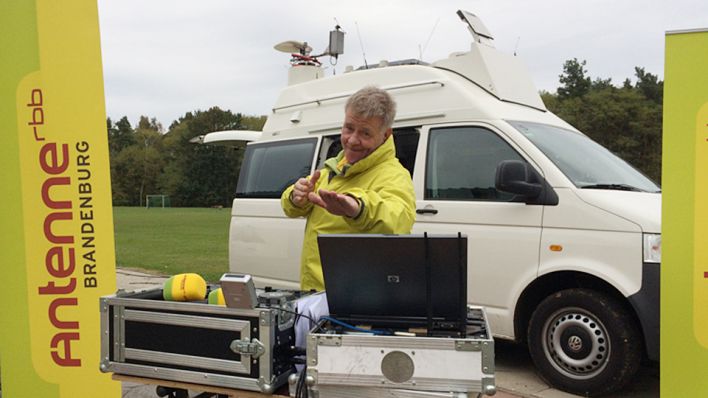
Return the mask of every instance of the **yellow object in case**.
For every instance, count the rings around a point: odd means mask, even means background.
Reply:
[[[206,282],[201,276],[195,273],[184,273],[172,276],[164,283],[163,290],[163,298],[167,301],[193,301],[206,299]]]
[[[218,288],[218,289],[211,291],[208,296],[208,303],[214,305],[226,306],[224,295],[222,289],[223,288]]]

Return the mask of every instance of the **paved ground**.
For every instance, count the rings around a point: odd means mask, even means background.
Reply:
[[[526,350],[522,347],[503,342],[497,342],[495,349],[496,378],[498,391],[495,398],[578,398],[579,396],[567,393],[551,388],[534,373],[533,366]],[[607,397],[608,398],[659,398],[659,375],[658,368],[650,366],[644,366],[640,371],[639,377],[627,391]],[[166,278],[124,269],[117,269],[117,289],[134,290],[161,286]],[[152,398],[156,397],[154,386],[148,386],[131,383],[123,383],[123,398]]]

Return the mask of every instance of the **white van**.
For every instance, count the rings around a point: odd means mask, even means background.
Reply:
[[[376,85],[388,91],[398,103],[398,112],[393,129],[399,161],[411,172],[416,194],[417,218],[413,233],[462,233],[468,236],[468,302],[486,307],[494,337],[527,343],[540,374],[552,385],[569,392],[594,395],[619,389],[633,377],[643,356],[659,360],[659,270],[661,250],[660,219],[661,189],[638,171],[547,110],[529,76],[517,58],[500,53],[490,45],[491,37],[471,13],[457,12],[470,26],[474,39],[470,50],[430,64],[415,61],[393,62],[325,78],[317,65],[298,58],[291,69],[290,84],[282,91],[258,139],[247,145],[233,205],[230,229],[230,271],[252,274],[259,285],[298,288],[300,259],[305,219],[288,219],[280,209],[280,193],[295,180],[322,167],[324,160],[340,151],[339,135],[347,97],[365,85]]]

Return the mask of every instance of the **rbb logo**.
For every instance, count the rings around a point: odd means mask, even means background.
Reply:
[[[30,102],[26,105],[32,109],[31,121],[27,123],[33,129],[34,137],[36,141],[42,141],[46,139],[38,136],[39,130],[39,126],[42,126],[44,123],[43,100],[43,94],[41,89],[33,89],[30,96],[31,98]]]

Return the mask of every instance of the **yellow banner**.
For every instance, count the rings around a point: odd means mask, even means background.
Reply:
[[[699,110],[695,121],[696,165],[694,209],[695,213],[694,236],[698,239],[694,244],[694,266],[693,275],[694,303],[693,307],[694,331],[696,338],[708,355],[708,244],[708,195],[708,99]],[[704,52],[708,52],[708,47],[703,47]],[[708,63],[708,56],[703,61]],[[708,85],[703,89],[708,91]]]
[[[108,151],[96,0],[37,0],[4,2],[0,8],[0,54],[0,89],[1,163],[3,187],[2,226],[3,284],[10,286],[0,290],[2,330],[0,335],[3,397],[57,397],[120,396],[120,385],[99,371],[101,338],[98,297],[115,292],[115,262]]]
[[[708,380],[705,376],[708,369],[708,74],[705,69],[708,64],[708,29],[667,33],[664,91],[663,167],[662,173],[663,189],[663,246],[661,299],[661,396],[703,396],[708,390]]]

